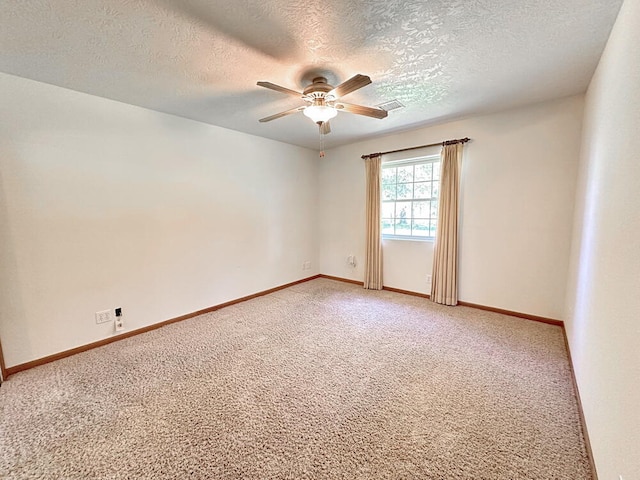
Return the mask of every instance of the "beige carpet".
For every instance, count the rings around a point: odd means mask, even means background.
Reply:
[[[353,285],[319,279],[12,376],[0,387],[0,477],[22,479],[190,479],[590,479],[567,357],[560,328],[463,307],[441,307],[419,298],[388,292],[372,292]]]

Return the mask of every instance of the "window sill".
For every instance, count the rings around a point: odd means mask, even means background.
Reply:
[[[408,236],[388,235],[382,235],[382,240],[392,240],[420,242],[425,242],[432,243],[435,241],[435,237],[414,237]]]

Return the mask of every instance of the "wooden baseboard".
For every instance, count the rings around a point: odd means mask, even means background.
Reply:
[[[507,315],[563,327],[563,321],[555,319],[514,311],[507,310],[495,307],[488,306],[461,301],[459,301],[457,305],[464,306]],[[418,292],[400,289],[392,287],[383,286],[383,290],[409,295],[416,296],[429,299],[431,295]],[[319,277],[359,285],[363,286],[364,282],[335,276],[320,274]]]
[[[426,298],[430,298],[429,294],[425,294],[406,290],[383,286],[383,290],[415,296]],[[320,274],[318,278],[324,278],[337,281],[363,286],[364,282],[330,275]]]
[[[481,305],[462,301],[458,301],[458,305],[493,312],[525,319],[557,326],[563,327],[564,321],[560,320],[534,315],[520,312],[512,311],[494,307]]]
[[[362,286],[364,285],[364,282],[345,278],[341,277],[333,276],[323,274],[319,274],[318,277],[342,282],[354,284]]]
[[[11,375],[32,368],[64,358],[99,347],[127,338],[161,328],[167,325],[185,320],[245,301],[262,296],[305,282],[318,278],[320,274],[309,277],[292,282],[236,299],[210,307],[144,327],[111,337],[84,345],[28,362],[13,366],[3,370],[3,378],[5,379]]]
[[[395,288],[391,287],[383,286],[383,290],[399,293],[407,295],[415,296],[423,298],[430,299],[430,295],[422,293]]]
[[[569,343],[565,327],[563,323],[562,328],[564,341],[569,363],[571,376],[576,398],[578,409],[579,418],[588,458],[591,469],[593,480],[598,480],[598,477],[591,445],[586,424],[583,408],[577,382]]]
[[[0,381],[2,381],[6,380],[8,374],[5,366],[3,354],[2,349],[2,345],[0,341]]]

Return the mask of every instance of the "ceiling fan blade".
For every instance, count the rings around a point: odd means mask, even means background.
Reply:
[[[332,90],[327,93],[327,96],[332,96],[335,98],[339,98],[346,95],[371,83],[370,77],[361,74],[357,74],[336,87]]]
[[[259,81],[257,84],[259,86],[283,93],[301,98],[304,95],[300,92],[297,92],[293,90],[274,84],[270,82]]]
[[[292,109],[285,111],[260,119],[259,122],[267,122],[273,120],[292,114],[296,113],[305,109],[304,105],[299,107],[296,107]]]
[[[324,135],[331,133],[331,129],[329,121],[325,121],[320,124],[320,133]]]
[[[357,114],[380,119],[387,117],[388,113],[387,111],[380,108],[375,108],[358,105],[351,104],[340,102],[335,105],[337,109],[351,113]]]

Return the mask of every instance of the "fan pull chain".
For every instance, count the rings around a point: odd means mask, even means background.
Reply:
[[[324,138],[322,122],[318,122],[320,138],[320,148],[319,157],[322,158],[325,156],[324,147]]]

